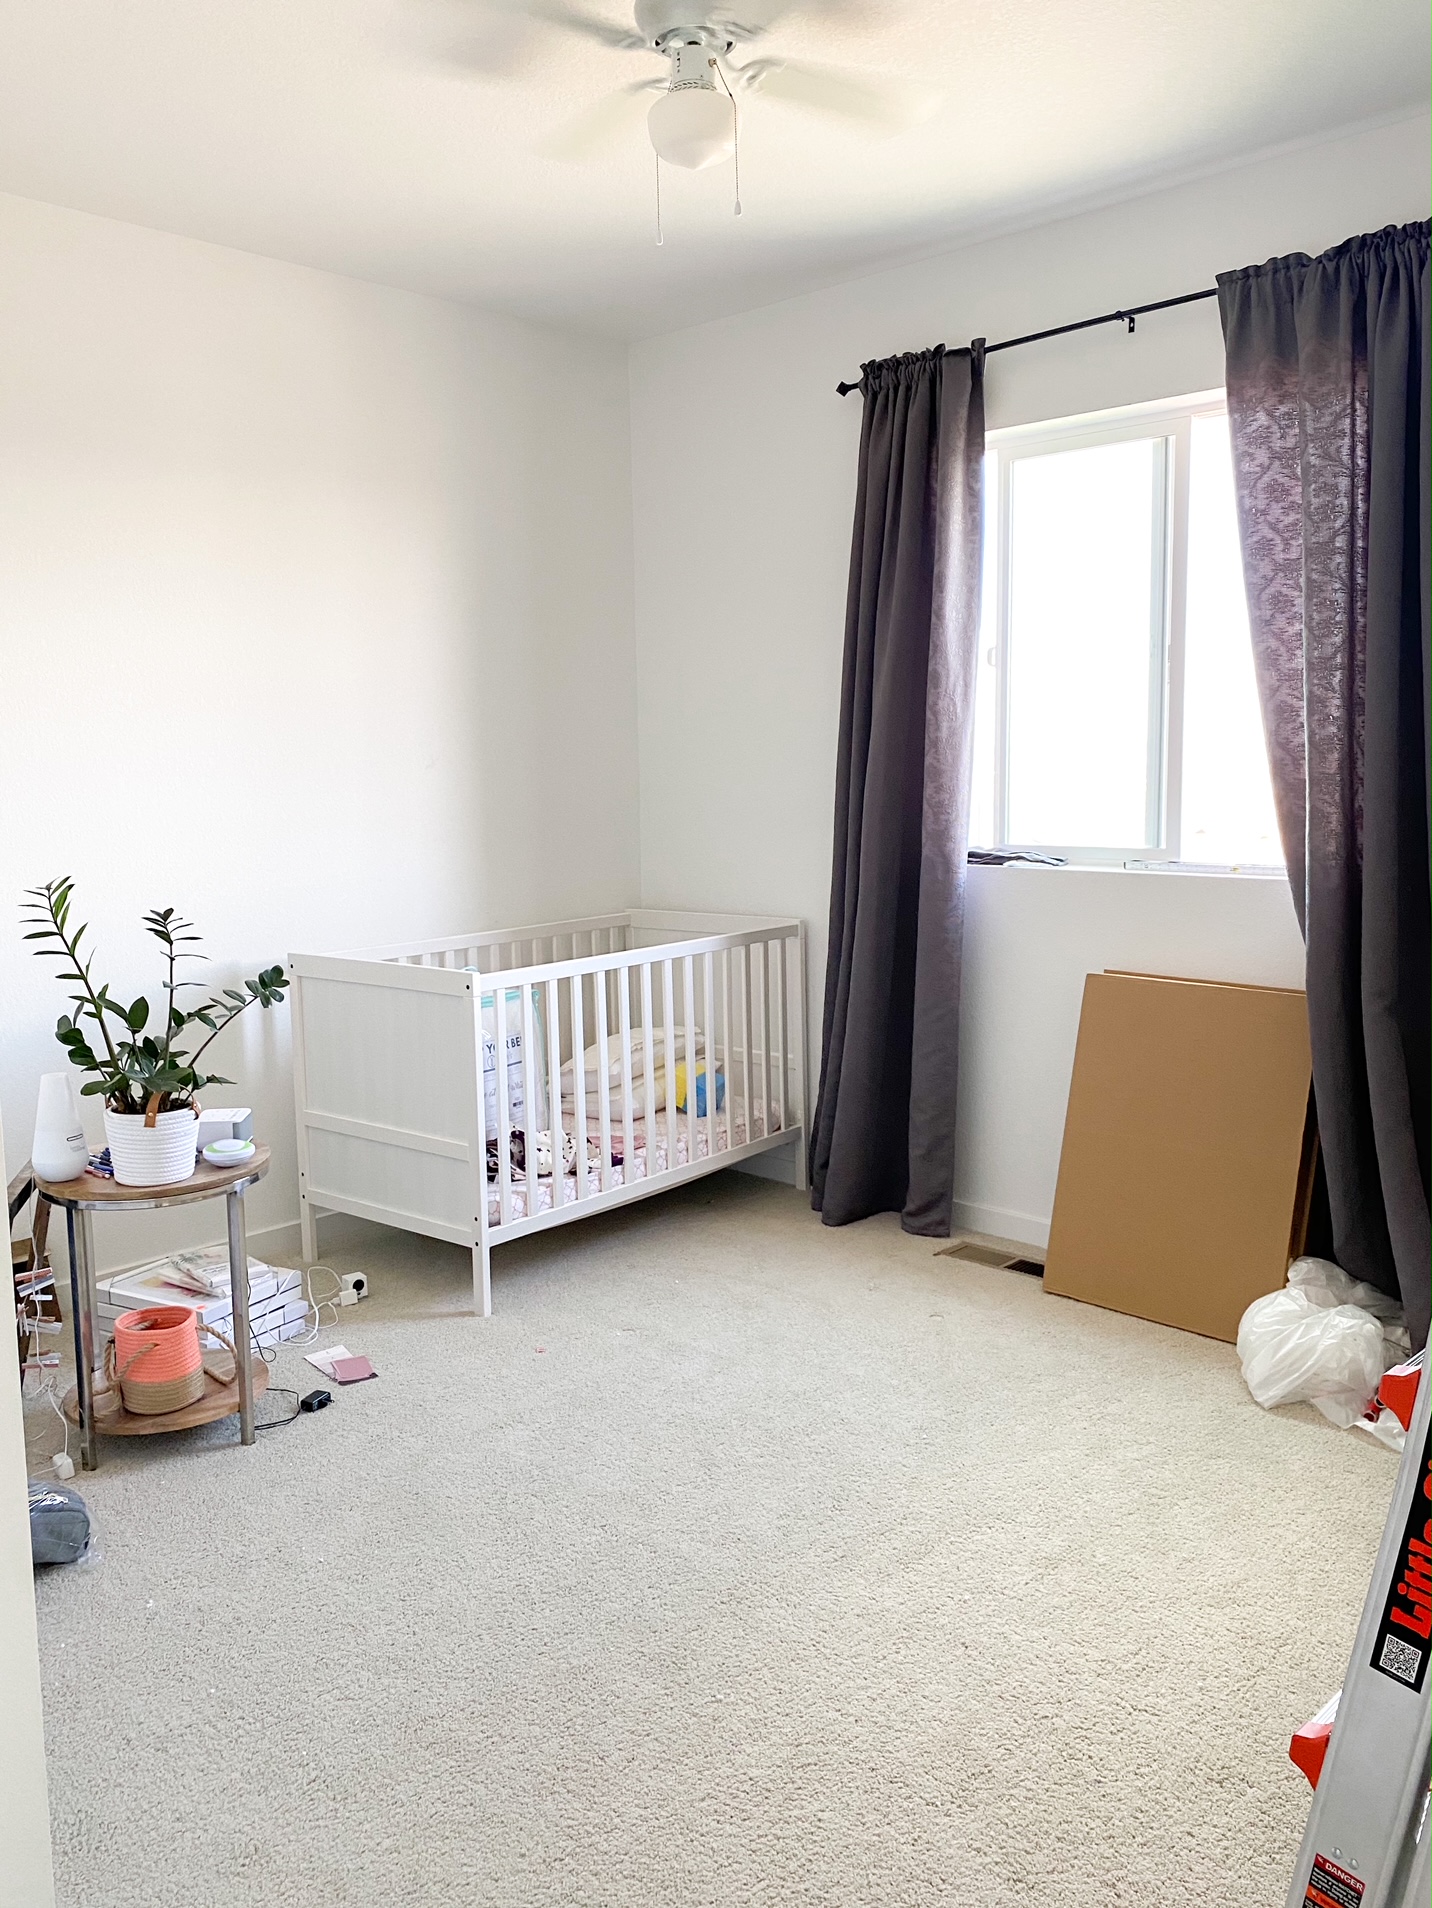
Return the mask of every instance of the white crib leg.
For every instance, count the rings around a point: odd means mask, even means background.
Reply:
[[[315,1210],[311,1205],[305,1193],[300,1192],[301,1258],[305,1264],[314,1264],[319,1257]]]
[[[490,1317],[492,1313],[491,1290],[491,1248],[484,1238],[472,1247],[473,1266],[474,1310],[479,1316]]]
[[[810,1188],[809,1183],[807,1140],[806,1134],[803,1130],[795,1150],[795,1184],[798,1191],[808,1192]]]

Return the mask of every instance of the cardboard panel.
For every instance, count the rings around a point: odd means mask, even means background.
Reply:
[[[1311,1076],[1305,996],[1298,991],[1106,972],[1086,979],[1044,1281],[1045,1290],[1232,1342],[1242,1313],[1253,1299],[1281,1287],[1306,1205],[1305,1124]]]

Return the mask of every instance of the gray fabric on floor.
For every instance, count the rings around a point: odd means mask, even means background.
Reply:
[[[1286,1757],[1287,1735],[1339,1685],[1396,1468],[1389,1453],[1302,1410],[1265,1415],[1244,1391],[1232,1348],[1047,1296],[1036,1279],[954,1263],[886,1218],[832,1232],[787,1188],[728,1175],[498,1253],[493,1320],[467,1317],[468,1258],[454,1249],[386,1232],[332,1259],[371,1272],[375,1295],[324,1336],[371,1355],[381,1375],[243,1452],[228,1428],[104,1448],[104,1468],[81,1483],[95,1516],[99,1562],[42,1577],[39,1603],[60,1908],[394,1908],[910,1904],[1280,1904],[1309,1792]],[[310,1368],[285,1352],[275,1382],[306,1382]]]

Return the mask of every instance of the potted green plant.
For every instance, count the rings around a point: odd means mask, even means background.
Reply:
[[[27,891],[25,939],[43,943],[33,951],[63,963],[59,978],[76,984],[74,1015],[61,1015],[55,1032],[71,1063],[93,1077],[81,1088],[82,1096],[103,1096],[105,1129],[116,1181],[129,1186],[161,1186],[188,1179],[195,1167],[199,1091],[212,1084],[233,1084],[221,1075],[200,1072],[198,1064],[207,1047],[238,1015],[257,1002],[265,1010],[281,999],[289,983],[278,964],[243,982],[241,988],[224,988],[187,1011],[175,999],[180,990],[201,984],[176,977],[181,959],[204,959],[190,946],[202,938],[170,907],[142,916],[143,926],[163,945],[167,965],[164,1007],[156,1031],[149,1032],[151,1006],[142,995],[126,1006],[111,995],[108,982],[95,986],[91,975],[92,957],[81,950],[88,925],[70,928],[73,881],[66,877]],[[178,1043],[199,1028],[207,1030],[191,1052]]]

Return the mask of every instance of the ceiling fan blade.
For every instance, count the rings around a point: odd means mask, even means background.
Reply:
[[[798,13],[810,20],[817,17],[825,24],[851,17],[861,18],[869,14],[871,0],[715,0],[715,4],[706,6],[703,16],[709,25],[725,29],[736,43],[749,42],[763,36],[792,13]]]
[[[620,50],[641,50],[647,44],[632,26],[622,27],[561,0],[518,0],[516,9],[543,23],[592,39],[608,47]]]
[[[509,75],[530,68],[540,54],[544,35],[550,29],[574,34],[615,50],[638,50],[645,45],[632,28],[624,28],[561,0],[457,0],[449,0],[441,9],[453,22],[439,56],[445,63],[496,76]]]
[[[578,163],[598,157],[619,144],[634,132],[646,107],[647,96],[667,88],[666,77],[652,77],[614,92],[543,139],[537,149],[543,156],[566,163]]]
[[[727,4],[721,4],[707,10],[707,20],[712,27],[722,29],[738,44],[749,43],[763,36],[797,5],[799,0],[727,0]]]
[[[932,116],[941,103],[939,94],[903,82],[847,69],[767,57],[748,62],[737,70],[743,89],[861,124],[871,130],[892,133],[908,130]]]

